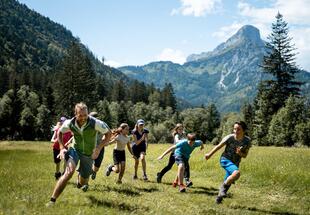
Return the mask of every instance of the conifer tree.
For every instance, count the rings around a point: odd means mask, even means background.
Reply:
[[[91,62],[87,56],[83,53],[78,43],[72,43],[68,49],[67,54],[64,58],[61,70],[56,77],[55,97],[59,112],[70,117],[73,113],[73,109],[75,104],[82,101],[86,103],[88,106],[90,108],[95,105],[97,98],[95,88],[96,90],[96,75]]]
[[[253,135],[259,145],[269,145],[268,140],[265,138],[268,132],[269,124],[273,116],[279,109],[283,107],[286,99],[291,95],[295,96],[299,95],[301,83],[295,80],[295,75],[299,70],[294,62],[295,58],[294,47],[291,43],[292,38],[290,38],[288,34],[289,30],[287,24],[283,19],[283,17],[279,12],[276,16],[276,21],[272,25],[272,32],[268,37],[268,41],[266,44],[267,51],[262,63],[263,72],[270,75],[270,79],[262,81],[259,86],[257,95],[254,102],[255,112]]]

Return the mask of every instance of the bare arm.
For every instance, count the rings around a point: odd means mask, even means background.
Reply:
[[[127,145],[128,150],[133,156],[132,148],[131,150],[130,142],[128,142]]]
[[[108,130],[103,136],[101,140],[101,143],[97,145],[97,146],[94,150],[92,155],[92,159],[96,159],[98,156],[100,152],[105,145],[108,145],[112,134],[110,130]]]
[[[133,138],[136,145],[139,145],[144,139],[145,141],[145,134],[143,134],[141,138],[138,140],[137,141],[137,137],[134,133],[133,136]]]
[[[159,160],[160,160],[166,155],[170,152],[174,150],[176,147],[176,145],[172,145],[174,146],[169,147],[162,155],[157,158]]]
[[[210,158],[212,158],[210,157],[225,145],[225,143],[226,142],[222,141],[212,149],[209,153],[205,154],[205,159],[208,160]]]

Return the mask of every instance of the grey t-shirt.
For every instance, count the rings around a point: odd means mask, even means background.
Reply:
[[[236,152],[237,147],[241,147],[242,145],[243,150],[249,149],[251,146],[251,140],[249,137],[245,136],[244,137],[241,141],[236,140],[233,133],[223,138],[222,143],[223,141],[226,145],[226,147],[222,155],[222,157],[224,157],[231,161],[238,166],[241,160],[241,158]]]

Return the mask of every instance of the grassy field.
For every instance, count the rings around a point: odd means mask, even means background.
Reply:
[[[108,177],[104,176],[104,172],[107,165],[112,162],[112,146],[107,148],[102,167],[95,181],[90,181],[90,189],[85,193],[75,187],[76,173],[53,208],[44,207],[50,197],[55,183],[54,176],[54,165],[52,159],[52,150],[50,144],[46,142],[0,142],[0,214],[184,214],[188,215],[193,214],[310,214],[310,149],[304,148],[253,147],[246,159],[241,162],[241,178],[230,190],[230,194],[221,205],[215,204],[215,198],[223,178],[224,172],[219,164],[219,152],[209,161],[204,160],[202,155],[213,146],[208,146],[202,152],[197,149],[193,152],[190,162],[191,170],[191,177],[195,186],[188,189],[186,193],[179,193],[177,189],[170,186],[176,172],[176,166],[164,176],[162,184],[156,183],[156,173],[167,164],[168,155],[161,161],[155,160],[169,145],[149,145],[147,157],[147,170],[150,181],[132,180],[134,162],[127,151],[127,166],[122,185],[116,184],[117,175],[113,173]],[[140,167],[139,172],[140,179],[142,174]]]

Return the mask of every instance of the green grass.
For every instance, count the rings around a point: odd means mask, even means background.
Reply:
[[[155,178],[157,172],[167,164],[168,154],[161,162],[155,159],[170,145],[149,145],[147,157],[147,169],[150,182],[139,180],[135,181],[131,179],[133,172],[133,160],[127,151],[127,166],[122,185],[115,184],[117,177],[113,172],[109,177],[104,176],[104,172],[107,165],[112,162],[112,147],[107,148],[103,163],[96,180],[90,182],[90,189],[85,193],[75,187],[76,173],[58,200],[55,206],[47,209],[45,205],[49,199],[55,184],[54,175],[54,165],[52,159],[52,150],[50,144],[46,142],[0,142],[0,214],[310,214],[310,149],[304,148],[253,147],[246,159],[241,162],[241,178],[230,190],[230,196],[220,205],[215,205],[215,198],[223,178],[224,172],[219,164],[220,151],[209,161],[204,161],[203,156],[206,151],[210,150],[212,146],[208,146],[203,152],[196,149],[193,153],[190,161],[191,171],[191,177],[195,186],[188,189],[186,193],[179,193],[177,189],[170,186],[176,174],[176,166],[164,176],[163,183],[157,184]],[[140,179],[142,174],[140,166],[139,171]]]

